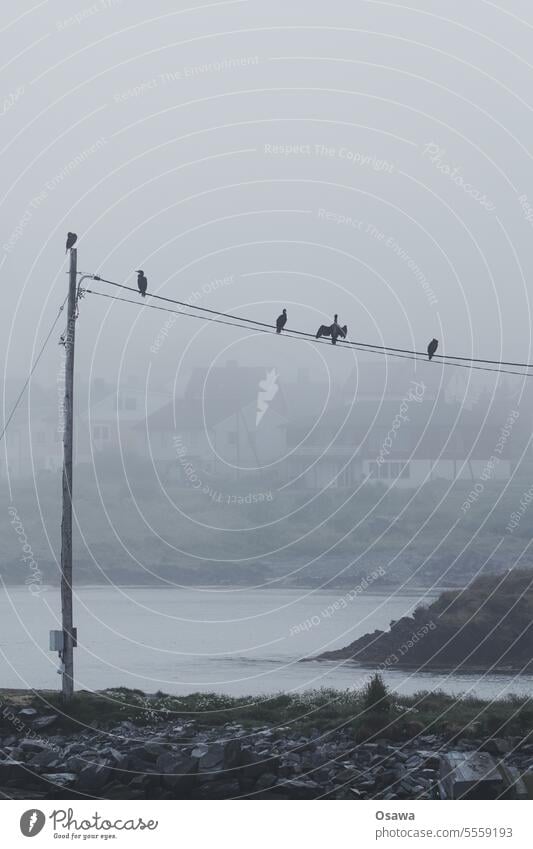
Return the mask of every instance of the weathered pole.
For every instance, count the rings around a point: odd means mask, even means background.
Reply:
[[[61,567],[62,647],[62,693],[64,701],[69,701],[72,697],[74,689],[73,660],[73,650],[75,642],[73,628],[72,575],[72,503],[73,469],[73,413],[75,330],[77,302],[77,248],[70,248],[70,263],[67,320],[65,343],[66,356],[65,363],[64,426],[63,441],[64,455],[62,481]]]

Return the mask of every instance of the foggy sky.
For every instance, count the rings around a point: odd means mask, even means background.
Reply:
[[[452,2],[413,0],[406,9],[398,3],[345,0],[326,4],[247,0],[214,3],[121,1],[21,2],[8,8],[0,29],[2,47],[0,145],[3,164],[0,262],[2,277],[2,362],[8,380],[23,377],[67,290],[66,230],[79,233],[78,268],[135,286],[135,269],[144,268],[150,291],[270,322],[287,306],[290,327],[313,331],[336,312],[349,327],[349,339],[421,350],[436,335],[443,352],[530,361],[531,226],[527,204],[533,205],[533,166],[530,139],[532,66],[529,60],[533,14],[526,0]],[[292,371],[305,364],[319,380],[347,375],[354,365],[354,353],[259,335],[179,316],[156,354],[149,351],[169,315],[88,295],[81,304],[76,355],[78,378],[139,376],[143,383],[172,385],[194,365],[224,364],[229,359]],[[60,350],[53,344],[35,379],[52,385],[60,363]],[[117,294],[103,284],[93,284],[102,292]]]

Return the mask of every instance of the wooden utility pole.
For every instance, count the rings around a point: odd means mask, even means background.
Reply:
[[[61,567],[62,644],[62,693],[64,701],[69,701],[72,697],[74,689],[73,662],[73,650],[75,643],[75,633],[73,628],[72,577],[72,495],[73,473],[73,411],[75,330],[77,303],[77,248],[70,248],[70,259],[67,326],[65,341],[66,358],[65,363],[64,428],[63,438],[64,454],[62,481]]]

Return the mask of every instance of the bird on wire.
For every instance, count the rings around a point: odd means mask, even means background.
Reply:
[[[338,315],[335,313],[333,324],[329,325],[321,325],[318,330],[315,338],[319,338],[322,336],[327,336],[331,337],[332,344],[336,344],[338,337],[346,338],[347,332],[347,324],[342,327],[338,324]]]
[[[284,308],[281,315],[279,315],[276,321],[276,333],[280,334],[284,327],[287,321],[287,310]]]
[[[145,275],[143,270],[137,270],[137,283],[140,294],[145,297],[147,289],[147,279]]]
[[[428,359],[431,361],[438,347],[438,340],[434,338],[433,338],[428,345],[427,350],[428,355]]]
[[[66,253],[73,247],[77,240],[77,234],[72,232],[68,232],[67,235],[66,248],[65,253]]]

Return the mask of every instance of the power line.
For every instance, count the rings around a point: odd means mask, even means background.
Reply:
[[[33,364],[26,380],[0,435],[0,441],[2,440],[13,417],[18,407],[26,389],[45,349],[63,310],[68,297],[68,294],[60,307],[57,315],[54,320],[50,329],[36,359]]]
[[[274,325],[241,316],[187,303],[182,301],[147,292],[146,296],[169,303],[211,314],[270,329],[274,329]],[[510,366],[514,368],[524,368],[533,369],[533,363],[522,363],[444,354],[434,354],[432,358],[444,361],[451,360],[472,363],[478,363],[491,365]],[[406,354],[427,360],[427,353],[423,351],[418,351],[355,341],[338,339],[338,343],[349,347],[374,349],[378,351]],[[97,275],[92,275],[93,279],[137,294],[137,289],[101,277]],[[284,334],[290,333],[307,338],[316,339],[314,334],[286,328]],[[493,370],[485,369],[489,371],[502,371],[499,369]],[[516,373],[503,371],[503,373]]]
[[[254,320],[239,317],[205,308],[195,307],[212,313],[237,319],[237,321],[230,322],[219,318],[212,318],[166,307],[148,304],[84,288],[84,292],[111,300],[131,304],[138,307],[151,309],[201,320],[248,330],[252,329],[258,333],[266,333],[271,334],[275,327],[262,322],[257,322],[258,327],[250,327],[250,324],[255,324]],[[397,350],[402,352],[402,349],[385,348],[384,346],[369,346],[362,343],[338,340],[338,342],[353,350],[359,350],[392,357],[427,363],[427,355],[419,352],[391,353]],[[523,372],[472,365],[460,362],[451,362],[443,361],[443,365],[482,371],[526,377],[533,377],[532,373]],[[281,336],[302,341],[302,336],[317,344],[332,344],[323,339],[318,339],[312,334],[285,328]],[[136,292],[137,290],[118,284],[111,283],[121,288]],[[153,295],[151,297],[173,302],[169,299]],[[244,321],[249,324],[242,324],[238,321]],[[177,305],[183,302],[176,301]]]

